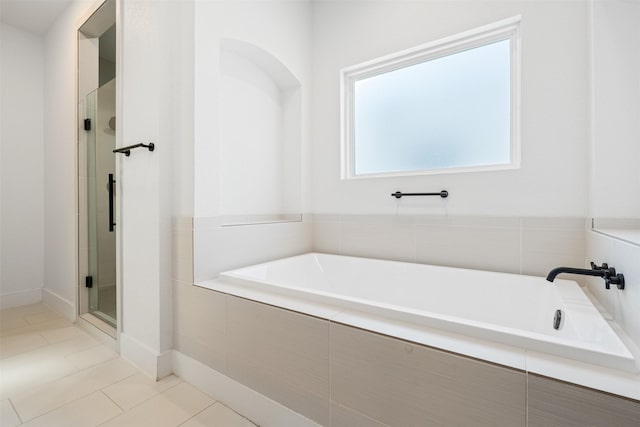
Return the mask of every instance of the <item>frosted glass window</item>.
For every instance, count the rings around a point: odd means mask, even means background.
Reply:
[[[344,178],[370,176],[513,168],[518,166],[518,151],[513,106],[517,104],[514,91],[513,37],[506,35],[480,44],[476,39],[472,47],[462,46],[447,54],[430,55],[427,49],[426,58],[413,59],[407,66],[394,65],[387,57],[378,71],[368,63],[361,75],[346,75],[347,102],[346,131],[348,145],[343,153]]]

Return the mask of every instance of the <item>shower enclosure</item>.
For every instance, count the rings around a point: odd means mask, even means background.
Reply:
[[[117,171],[114,150],[116,143],[116,81],[116,0],[105,0],[78,29],[78,73],[77,77],[78,101],[78,168],[78,313],[81,319],[90,323],[117,339],[118,319],[117,264],[117,247],[118,243],[116,218],[118,195],[116,191]]]
[[[83,127],[86,134],[86,208],[86,239],[87,273],[84,280],[88,293],[88,311],[115,328],[117,319],[116,308],[116,252],[115,219],[116,198],[115,189],[115,156],[113,152],[115,145],[115,79],[112,79],[87,95],[84,104],[85,117]]]

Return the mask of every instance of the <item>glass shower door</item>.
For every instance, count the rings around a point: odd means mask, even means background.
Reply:
[[[88,289],[88,311],[115,328],[117,319],[116,300],[116,248],[115,225],[115,156],[113,152],[115,145],[115,78],[86,96],[85,103],[86,110],[85,114],[87,185],[86,199],[87,205],[87,255],[88,273],[84,283]]]

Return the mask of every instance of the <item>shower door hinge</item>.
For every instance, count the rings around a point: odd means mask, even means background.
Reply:
[[[86,131],[90,131],[91,129],[91,119],[87,118],[89,119],[84,119],[84,130]]]
[[[85,281],[85,286],[88,288],[92,288],[93,286],[93,280],[92,276],[86,276]]]

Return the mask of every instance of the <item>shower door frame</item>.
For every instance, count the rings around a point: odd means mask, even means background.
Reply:
[[[89,255],[81,252],[81,230],[85,225],[87,217],[81,217],[80,192],[84,189],[80,182],[80,156],[87,153],[79,148],[84,139],[82,135],[84,116],[85,112],[80,110],[80,80],[81,64],[79,36],[75,40],[75,100],[77,124],[76,141],[75,147],[76,151],[75,173],[76,189],[76,233],[75,240],[76,250],[75,267],[77,288],[75,294],[75,317],[79,325],[87,328],[90,332],[100,330],[106,334],[96,333],[112,342],[115,350],[119,350],[120,336],[122,329],[122,294],[121,290],[122,282],[122,229],[118,226],[120,222],[122,207],[121,203],[115,203],[115,252],[116,324],[115,328],[89,312],[89,294],[88,289],[85,285],[84,263],[83,258]],[[121,95],[122,53],[121,44],[121,0],[98,0],[86,11],[76,23],[75,28],[78,35],[86,22],[104,5],[111,1],[115,6],[116,59],[115,70],[115,113],[118,123],[122,116]],[[115,194],[121,194],[121,163],[119,158],[115,156]],[[122,139],[121,126],[115,125],[115,144],[117,147]]]

